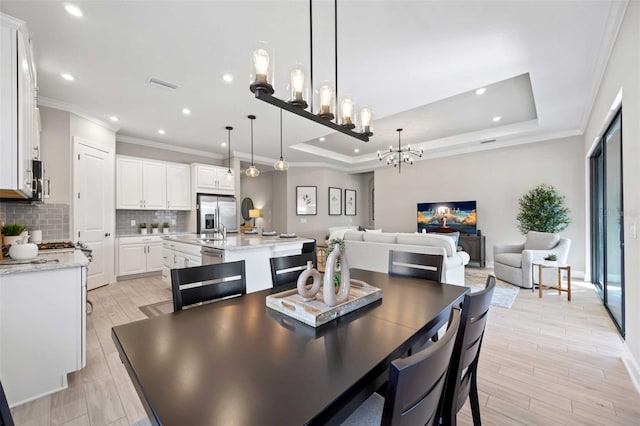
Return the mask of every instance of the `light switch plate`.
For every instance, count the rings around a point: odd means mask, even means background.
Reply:
[[[132,227],[136,226],[136,222],[135,220],[131,220],[131,222],[130,226]]]

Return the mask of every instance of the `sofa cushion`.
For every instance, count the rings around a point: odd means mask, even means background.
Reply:
[[[549,233],[543,232],[529,231],[527,235],[524,250],[549,250],[555,247],[558,243],[560,239],[560,235],[557,233]]]
[[[368,242],[386,243],[390,243],[395,244],[396,242],[396,233],[379,233],[363,232],[363,241]]]
[[[348,231],[344,233],[344,238],[343,238],[346,242],[347,240],[354,241],[363,241],[363,237],[364,231]]]
[[[398,234],[397,241],[398,239],[398,244],[413,245],[427,246],[440,247],[444,248],[448,257],[452,256],[457,251],[452,238],[437,234]]]
[[[519,253],[500,253],[495,255],[494,261],[502,264],[517,268],[522,268],[522,255]]]

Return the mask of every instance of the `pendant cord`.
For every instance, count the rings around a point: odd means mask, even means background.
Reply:
[[[228,171],[230,171],[230,136],[231,128],[226,129],[228,130]]]
[[[253,147],[254,146],[253,141],[253,119],[251,119],[251,164],[252,168],[254,166]]]
[[[310,39],[310,84],[311,88],[310,93],[310,103],[309,101],[310,108],[310,112],[313,113],[313,92],[314,88],[313,83],[313,33],[312,26],[313,28],[312,9],[312,0],[309,0],[309,11],[310,33],[309,31]]]
[[[284,159],[283,158],[283,133],[282,114],[282,109],[280,109],[280,160]]]
[[[334,0],[334,41],[335,45],[334,49],[335,69],[335,106],[336,110],[335,119],[336,124],[338,124],[338,115],[339,117],[338,108],[338,48],[338,32],[337,9],[337,0]]]

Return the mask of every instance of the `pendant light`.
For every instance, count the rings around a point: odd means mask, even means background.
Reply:
[[[231,148],[230,135],[232,129],[233,131],[233,127],[229,126],[224,127],[228,132],[228,145],[227,143],[228,149],[228,162],[227,179],[230,180],[233,176],[232,172],[230,168],[230,151],[231,153],[230,146]]]
[[[245,172],[246,176],[251,177],[258,177],[260,173],[260,171],[255,167],[253,159],[253,122],[256,118],[256,116],[254,115],[248,115],[248,117],[251,121],[251,165]]]
[[[289,166],[289,165],[283,158],[283,139],[282,112],[282,108],[280,111],[280,157],[278,161],[274,164],[274,169],[277,171],[284,171],[288,170]]]

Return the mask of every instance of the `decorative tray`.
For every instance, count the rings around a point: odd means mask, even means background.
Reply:
[[[335,306],[329,307],[324,304],[322,289],[317,293],[315,299],[306,303],[298,293],[297,289],[293,289],[270,295],[266,297],[266,306],[311,326],[317,327],[322,325],[376,301],[382,298],[382,290],[359,280],[351,279],[350,281],[351,285],[348,300]]]

